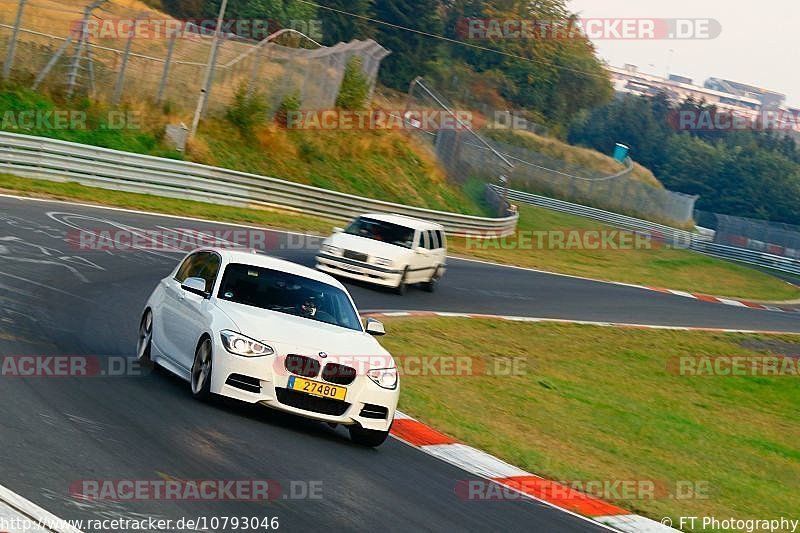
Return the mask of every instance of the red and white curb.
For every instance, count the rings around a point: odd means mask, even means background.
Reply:
[[[800,331],[796,332],[782,331],[715,328],[656,325],[608,322],[559,319],[500,315],[428,311],[365,311],[361,313],[366,317],[378,318],[383,317],[451,317],[473,319],[492,319],[519,322],[567,324],[572,325],[585,325],[620,328],[670,330],[681,331],[696,331],[726,333],[737,333],[779,335],[799,335]]]
[[[800,308],[796,307],[791,307],[771,305],[742,300],[712,296],[697,293],[654,287],[635,285],[626,285],[629,286],[689,298],[707,302],[747,308],[782,312],[795,313],[800,312]]]
[[[394,437],[403,442],[439,459],[458,467],[470,474],[489,480],[515,492],[573,515],[596,522],[627,533],[663,533],[677,531],[651,519],[634,514],[624,509],[568,487],[527,472],[482,451],[460,443],[428,426],[398,411],[396,415],[391,432]],[[457,487],[454,483],[453,491],[457,493]]]

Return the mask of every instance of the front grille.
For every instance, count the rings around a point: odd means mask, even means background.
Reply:
[[[356,379],[356,370],[351,367],[335,363],[327,363],[322,372],[322,378],[326,381],[340,385],[349,385]]]
[[[257,393],[261,393],[261,385],[259,379],[239,374],[232,374],[226,379],[226,384],[236,388],[250,392]]]
[[[285,405],[296,408],[317,413],[334,416],[341,416],[349,409],[350,403],[338,400],[313,396],[305,393],[289,389],[281,388],[276,388],[276,395],[279,402]]]
[[[363,262],[367,262],[368,256],[367,254],[354,251],[350,250],[344,250],[343,257],[354,260]]]
[[[286,356],[285,363],[284,362],[286,370],[293,374],[299,375],[304,377],[311,378],[316,377],[320,371],[320,363],[315,359],[299,355],[290,354]]]
[[[359,415],[365,418],[378,419],[386,419],[388,415],[388,407],[365,403]]]

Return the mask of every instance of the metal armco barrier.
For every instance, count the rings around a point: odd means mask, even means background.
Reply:
[[[40,137],[0,132],[0,171],[24,177],[75,182],[90,186],[242,207],[267,207],[320,216],[336,220],[346,220],[367,212],[395,213],[441,223],[449,234],[456,235],[479,232],[490,232],[508,236],[516,230],[518,214],[502,218],[480,217],[414,207],[351,195],[268,177],[198,164],[119,151]]]
[[[524,203],[592,219],[614,227],[648,234],[677,248],[684,248],[720,258],[773,269],[793,274],[800,275],[800,260],[785,257],[764,252],[714,243],[708,236],[690,232],[632,217],[521,191],[509,189],[506,193],[509,201]],[[489,185],[495,192],[502,195],[504,190],[496,185]]]

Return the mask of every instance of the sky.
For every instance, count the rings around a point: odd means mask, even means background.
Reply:
[[[688,19],[715,19],[721,27],[720,36],[710,39],[673,40],[640,40],[603,39],[594,41],[599,56],[613,65],[636,64],[641,71],[664,76],[669,66],[669,72],[691,78],[700,86],[709,77],[720,77],[777,91],[787,95],[787,104],[800,108],[800,0],[760,0],[756,2],[741,0],[568,0],[568,7],[583,18],[617,18],[628,19],[655,18]]]

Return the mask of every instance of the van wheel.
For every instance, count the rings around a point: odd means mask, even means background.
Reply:
[[[440,273],[440,268],[441,267],[437,266],[434,271],[429,281],[425,282],[422,287],[425,291],[430,293],[435,292],[437,286],[441,276]]]

